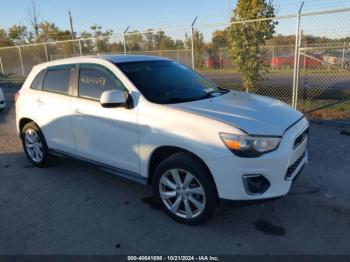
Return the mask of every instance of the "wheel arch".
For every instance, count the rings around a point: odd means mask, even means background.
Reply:
[[[20,119],[18,123],[19,133],[21,136],[21,133],[25,125],[31,122],[35,123],[37,125],[34,120],[31,119],[26,117],[24,117]]]
[[[218,196],[217,187],[215,181],[209,168],[207,165],[199,156],[192,152],[186,149],[180,147],[174,146],[161,146],[157,148],[152,152],[152,153],[149,160],[148,171],[148,182],[151,184],[153,180],[154,174],[154,172],[158,165],[166,159],[177,153],[186,153],[190,155],[202,165],[202,167],[206,169],[215,188],[217,196]]]

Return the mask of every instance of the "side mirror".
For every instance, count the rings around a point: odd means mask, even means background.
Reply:
[[[103,92],[100,98],[100,103],[102,106],[107,108],[118,107],[122,105],[125,105],[127,101],[127,97],[125,92],[118,90],[111,90]]]

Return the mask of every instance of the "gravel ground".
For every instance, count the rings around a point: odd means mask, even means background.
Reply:
[[[199,226],[187,226],[176,223],[169,218],[155,205],[151,196],[151,188],[130,182],[99,170],[89,164],[69,159],[57,158],[51,166],[45,169],[33,168],[25,158],[20,141],[15,130],[15,115],[11,100],[13,93],[10,89],[5,89],[9,107],[0,113],[0,254],[170,254],[270,254],[350,254],[350,136],[340,135],[341,128],[312,125],[309,148],[310,162],[302,174],[294,183],[290,193],[284,197],[264,202],[237,202],[223,203],[209,223]]]

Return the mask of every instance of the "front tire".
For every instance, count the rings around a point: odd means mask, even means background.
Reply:
[[[201,162],[188,153],[177,153],[162,162],[155,170],[153,182],[153,189],[156,200],[162,207],[167,214],[178,222],[191,225],[200,224],[208,220],[214,211],[218,203],[218,199],[214,183],[208,170]]]
[[[22,143],[26,156],[31,163],[32,164],[37,167],[43,167],[47,164],[48,156],[48,149],[46,141],[40,129],[34,122],[30,122],[25,125],[21,132]]]

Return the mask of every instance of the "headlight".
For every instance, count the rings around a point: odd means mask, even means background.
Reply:
[[[257,157],[274,150],[277,148],[280,142],[281,138],[277,137],[264,137],[244,135],[238,135],[223,133],[219,133],[220,137],[224,143],[232,152],[238,156],[245,157]]]

